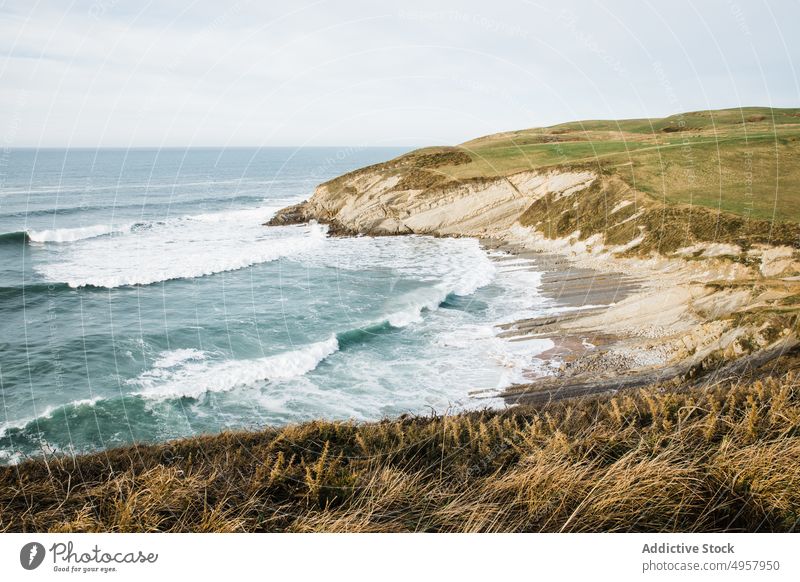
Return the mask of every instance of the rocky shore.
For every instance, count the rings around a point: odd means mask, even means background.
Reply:
[[[746,241],[738,244],[699,240],[696,233],[667,252],[653,250],[647,224],[638,224],[627,239],[607,234],[634,222],[646,211],[659,211],[653,200],[607,176],[577,169],[520,172],[510,176],[428,184],[413,161],[407,165],[396,161],[359,170],[319,186],[309,201],[279,211],[268,224],[281,225],[318,221],[328,224],[332,234],[466,236],[480,238],[485,246],[531,259],[543,276],[540,292],[566,308],[559,316],[525,320],[506,326],[501,334],[512,341],[541,337],[550,338],[556,346],[539,357],[548,359],[555,372],[509,388],[504,395],[508,403],[527,403],[607,392],[646,384],[714,377],[735,363],[775,357],[798,344],[791,298],[800,291],[800,262],[794,247]],[[552,219],[532,211],[552,204],[569,209],[582,204],[606,209],[607,230],[588,235],[579,227],[566,234],[550,227]],[[424,171],[438,168],[435,157],[424,159]]]

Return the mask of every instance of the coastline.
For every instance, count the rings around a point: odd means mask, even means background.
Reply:
[[[602,328],[592,325],[581,325],[591,316],[598,316],[614,304],[630,297],[642,290],[641,281],[619,271],[604,271],[578,266],[565,255],[533,251],[522,246],[495,239],[479,239],[485,250],[502,252],[531,261],[529,269],[542,273],[542,281],[537,291],[556,305],[557,313],[501,324],[499,336],[511,342],[542,338],[551,340],[554,345],[534,358],[542,364],[530,372],[530,382],[514,384],[503,391],[502,396],[507,405],[523,403],[537,403],[576,395],[575,387],[585,379],[582,373],[571,379],[568,370],[579,368],[584,361],[593,360],[589,367],[593,373],[599,369],[608,372],[614,370],[617,374],[626,372],[630,365],[621,365],[618,358],[609,355],[608,349],[632,340],[619,334],[605,332]],[[614,390],[604,385],[595,389],[580,390],[580,396]],[[541,373],[542,367],[553,373]]]
[[[136,444],[81,456],[49,455],[0,469],[8,516],[0,526],[7,531],[86,531],[443,532],[732,531],[793,531],[797,522],[798,444],[785,436],[798,416],[797,341],[790,332],[768,348],[738,357],[705,377],[705,385],[682,381],[726,328],[709,330],[712,341],[688,357],[676,350],[657,362],[640,359],[655,347],[689,339],[695,323],[676,329],[667,325],[677,313],[652,300],[666,293],[687,309],[731,299],[726,290],[714,290],[679,268],[665,271],[665,277],[635,277],[654,273],[624,259],[573,256],[506,239],[477,237],[484,248],[531,260],[542,277],[538,291],[562,309],[553,315],[511,322],[501,332],[507,340],[549,337],[556,344],[537,358],[559,364],[556,374],[506,388],[502,396],[507,408],[476,410],[452,415],[410,416],[365,423],[318,420],[276,428],[206,435],[153,444]],[[746,501],[737,477],[750,474],[746,495],[760,495],[754,502]],[[694,303],[684,293],[687,287],[699,287]],[[746,370],[755,369],[757,382],[747,382]],[[737,521],[731,523],[730,510],[736,507]],[[658,382],[672,380],[669,391]],[[729,346],[738,336],[728,334]]]
[[[472,147],[420,151],[345,174],[319,186],[311,199],[278,212],[269,224],[325,223],[331,236],[382,236],[469,237],[470,254],[452,280],[462,282],[492,272],[474,242],[500,264],[496,275],[529,269],[538,274],[512,273],[512,307],[481,320],[481,337],[494,335],[488,345],[458,328],[460,359],[443,361],[440,352],[411,346],[410,358],[391,356],[366,367],[343,362],[363,384],[354,397],[366,404],[377,373],[420,360],[409,376],[413,386],[431,371],[426,388],[448,388],[461,397],[470,386],[486,385],[485,376],[470,384],[442,371],[472,372],[478,358],[501,342],[520,342],[495,359],[515,371],[516,385],[505,375],[494,390],[472,392],[471,410],[405,414],[383,411],[381,421],[331,420],[324,413],[285,425],[209,432],[187,423],[194,436],[107,447],[88,454],[46,448],[13,466],[0,466],[0,531],[75,533],[90,531],[409,532],[696,532],[795,531],[800,523],[800,314],[800,225],[772,225],[706,209],[669,205],[624,183],[611,169],[565,160],[548,168],[530,161],[540,142],[533,142],[521,166],[507,165],[503,175],[489,175]],[[425,241],[444,244],[431,255],[448,263],[457,262],[448,241]],[[205,366],[180,385],[196,392],[209,373]],[[244,309],[269,296],[256,292],[251,271]],[[409,251],[408,269],[422,271],[423,249]],[[386,390],[387,401],[400,402],[409,383]],[[184,418],[185,399],[180,397],[180,415],[157,418],[163,426]],[[341,406],[343,396],[321,390],[318,398]],[[236,417],[252,418],[251,391]],[[85,407],[95,421],[106,411],[93,402]],[[413,243],[417,240],[374,241],[361,239],[366,250],[386,242]],[[203,355],[186,349],[182,356],[193,365]],[[314,279],[331,288],[329,270]],[[160,351],[161,371],[174,363]],[[367,257],[361,248],[355,255],[360,267]],[[306,408],[313,401],[305,393],[299,403]],[[206,228],[196,236],[215,241]],[[561,130],[545,138],[567,139]],[[359,279],[358,290],[372,291]],[[123,402],[126,422],[131,409]]]
[[[606,248],[602,254],[574,245],[566,246],[572,256],[565,255],[563,242],[534,237],[523,240],[493,240],[484,244],[536,261],[545,273],[540,291],[567,309],[555,315],[517,321],[506,326],[500,337],[525,339],[547,336],[556,346],[536,356],[555,371],[506,388],[502,396],[507,404],[540,405],[550,401],[615,393],[620,390],[667,383],[676,386],[683,382],[707,385],[751,372],[792,351],[800,342],[792,327],[775,330],[763,325],[758,331],[735,325],[732,317],[752,300],[751,290],[734,285],[734,289],[717,288],[718,280],[736,281],[744,277],[737,265],[709,259],[701,272],[696,264],[663,257],[616,257]]]
[[[623,184],[618,178],[576,168],[555,168],[543,172],[525,171],[506,176],[431,184],[415,180],[421,176],[414,153],[405,166],[402,158],[345,175],[319,186],[310,199],[278,212],[267,225],[299,224],[313,220],[328,224],[333,236],[391,236],[408,234],[477,238],[486,250],[500,250],[531,261],[542,274],[541,293],[563,308],[560,314],[516,321],[502,328],[500,336],[511,341],[548,337],[555,345],[537,357],[553,374],[531,373],[530,382],[509,386],[501,394],[507,404],[532,403],[604,393],[655,383],[694,381],[701,376],[712,382],[732,366],[751,366],[786,352],[799,343],[792,297],[800,292],[800,253],[791,246],[763,243],[760,231],[734,242],[707,241],[705,231],[676,243],[677,232],[652,232],[651,218],[636,226],[638,218],[649,214],[667,220],[673,210]],[[580,205],[606,219],[606,230],[596,231],[592,215],[586,216],[586,232],[563,222]],[[614,229],[624,229],[625,237],[607,234]],[[654,239],[655,234],[674,238]]]

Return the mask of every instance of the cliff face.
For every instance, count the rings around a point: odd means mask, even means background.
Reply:
[[[583,310],[568,318],[520,321],[509,330],[510,335],[559,338],[561,352],[573,350],[555,379],[541,379],[507,392],[512,401],[570,395],[598,392],[678,377],[689,378],[760,358],[770,359],[798,344],[794,297],[800,296],[800,261],[794,245],[798,239],[798,225],[751,219],[695,206],[667,204],[630,186],[617,172],[595,172],[583,166],[563,166],[479,177],[464,177],[461,152],[450,150],[428,153],[421,151],[344,175],[319,186],[308,201],[279,211],[269,225],[285,225],[316,220],[329,225],[331,234],[473,236],[530,257],[567,256],[571,266],[560,266],[554,282],[559,295],[577,285],[586,285]],[[638,286],[630,296],[621,294],[597,311],[598,270],[616,274]],[[588,272],[576,281],[576,271]]]
[[[795,194],[800,186],[800,109],[739,108],[685,113],[661,119],[583,121],[542,128],[533,128],[481,137],[456,147],[422,148],[383,163],[357,170],[321,185],[308,202],[280,212],[270,224],[289,224],[314,219],[331,224],[333,233],[465,235],[504,238],[517,223],[547,239],[600,240],[609,248],[624,248],[625,254],[673,256],[699,244],[726,245],[726,252],[744,264],[752,263],[756,245],[800,248],[800,209]]]
[[[771,274],[800,274],[797,247],[800,236],[800,225],[794,222],[757,219],[694,205],[668,204],[629,185],[617,172],[596,172],[584,167],[554,167],[536,171],[522,171],[507,175],[460,178],[449,154],[412,154],[347,174],[318,186],[310,200],[281,210],[267,223],[274,226],[318,221],[330,225],[331,234],[470,236],[519,243],[519,228],[525,229],[533,243],[549,246],[558,241],[573,248],[567,254],[584,255],[587,247],[627,256],[707,259],[723,255],[741,265],[773,261],[779,254],[785,268]]]
[[[270,224],[274,225],[308,221],[312,219],[331,224],[334,228],[346,232],[380,235],[408,234],[412,233],[442,236],[467,236],[496,237],[509,230],[533,203],[548,196],[563,197],[587,188],[597,177],[589,171],[536,173],[526,172],[507,177],[484,179],[473,179],[426,188],[407,188],[403,183],[404,177],[388,168],[351,174],[319,186],[310,200],[303,204],[285,209],[277,214]]]

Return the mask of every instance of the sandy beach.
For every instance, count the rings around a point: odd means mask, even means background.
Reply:
[[[536,358],[542,365],[530,370],[528,384],[518,384],[506,389],[503,396],[508,404],[528,403],[612,390],[616,388],[605,384],[596,390],[595,374],[613,372],[615,381],[624,386],[625,382],[619,375],[644,362],[625,360],[614,356],[610,349],[636,341],[617,333],[609,333],[587,320],[606,311],[609,306],[629,297],[642,289],[641,283],[635,278],[620,272],[606,272],[579,266],[562,255],[532,251],[521,246],[491,239],[482,239],[481,244],[485,249],[507,253],[508,257],[530,261],[526,268],[543,274],[538,292],[560,308],[556,314],[514,321],[501,326],[500,336],[510,341],[524,341],[536,338],[548,338],[555,344]],[[582,389],[588,374],[592,375],[591,388]]]
[[[543,274],[539,292],[562,308],[558,313],[504,324],[500,336],[515,342],[545,337],[554,343],[553,347],[537,356],[542,365],[530,371],[530,382],[516,384],[504,390],[503,397],[507,404],[540,404],[549,401],[615,392],[622,389],[661,383],[690,380],[697,375],[706,384],[733,379],[782,355],[798,344],[797,338],[788,328],[756,336],[760,351],[747,352],[747,331],[730,326],[729,318],[752,296],[748,285],[732,289],[722,289],[704,282],[726,277],[725,266],[707,261],[703,272],[690,265],[662,259],[649,260],[597,257],[587,252],[572,257],[512,242],[481,239],[484,247],[531,261],[529,268]],[[722,358],[731,360],[720,366]]]

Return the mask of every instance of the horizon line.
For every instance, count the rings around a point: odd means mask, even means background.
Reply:
[[[6,146],[3,151],[24,150],[95,150],[99,149],[116,150],[153,150],[176,149],[299,149],[319,149],[348,148],[357,149],[380,148],[413,148],[432,147],[418,144],[412,145],[372,145],[350,144],[339,144],[337,145],[222,145],[180,145],[158,146],[145,145],[139,146],[108,146],[104,145],[94,146],[55,146],[51,145],[45,146]]]

